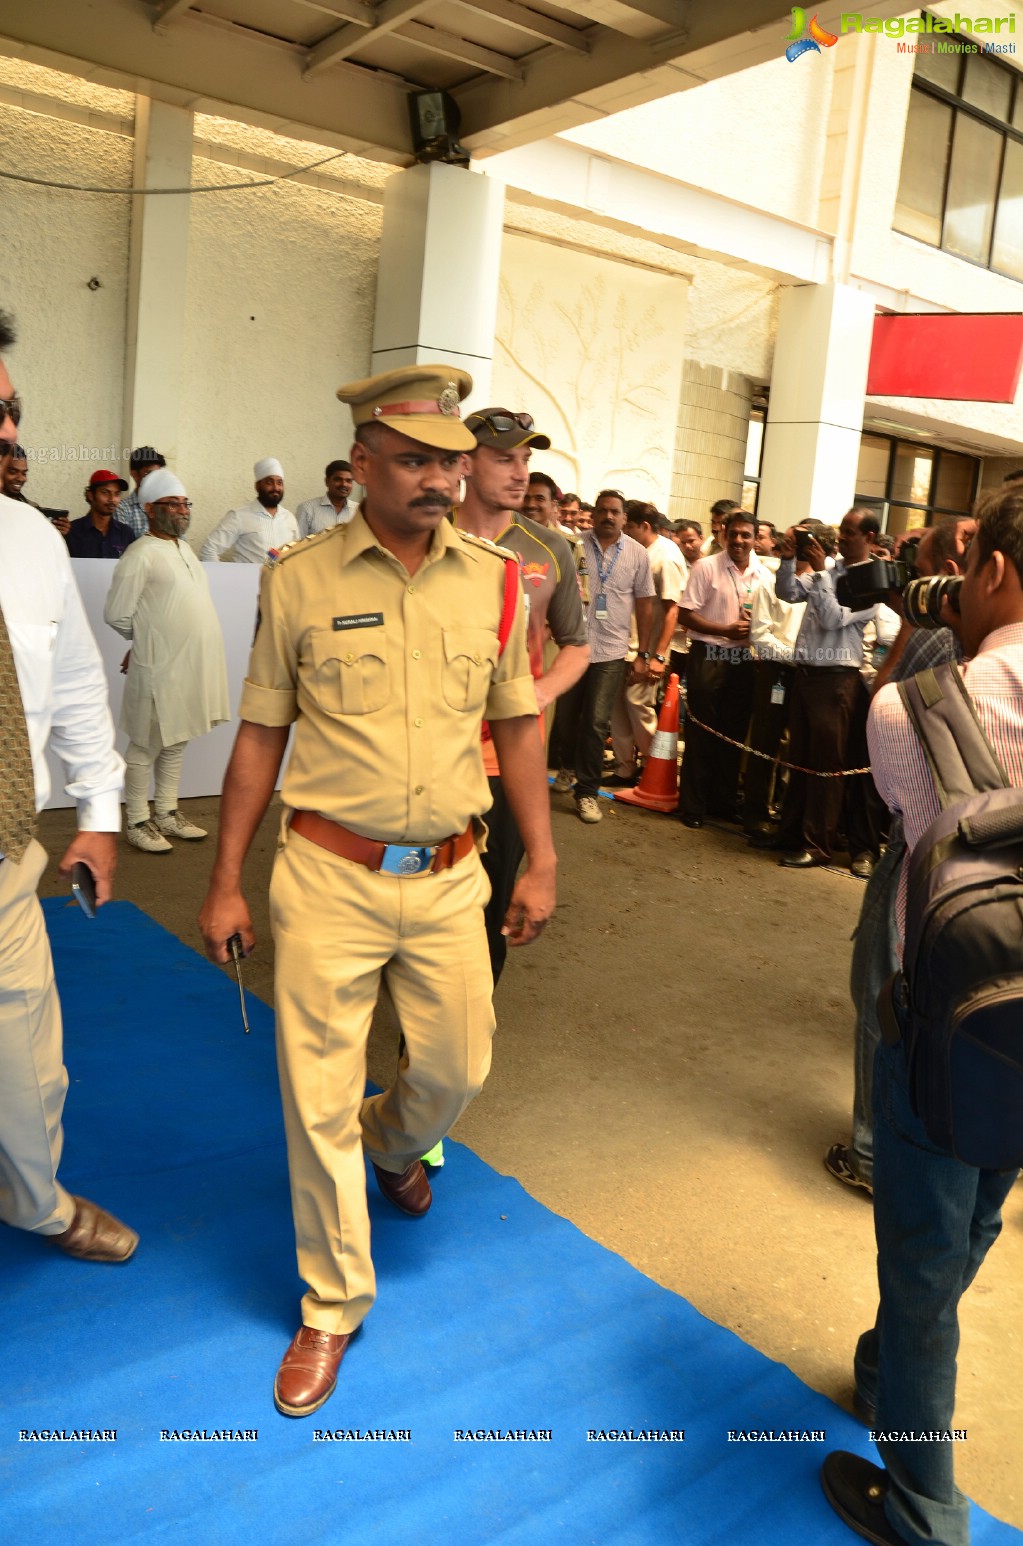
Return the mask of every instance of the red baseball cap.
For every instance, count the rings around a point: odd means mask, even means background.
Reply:
[[[107,470],[97,470],[89,478],[88,487],[93,488],[113,484],[117,486],[121,492],[127,491],[129,484],[114,472]]]

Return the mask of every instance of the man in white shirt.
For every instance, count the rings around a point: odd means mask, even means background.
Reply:
[[[322,496],[302,502],[297,508],[296,515],[300,538],[315,535],[336,526],[346,524],[353,518],[356,506],[349,501],[353,486],[353,475],[351,465],[347,460],[339,459],[329,463],[325,470],[325,492]]]
[[[701,828],[707,813],[729,819],[737,815],[740,752],[719,736],[744,743],[751,712],[754,683],[753,659],[749,645],[750,619],[755,591],[771,577],[753,550],[757,523],[751,514],[738,510],[726,518],[724,551],[701,559],[692,569],[680,606],[680,619],[690,632],[691,646],[687,672],[688,719],[679,793],[679,817],[687,827]]]
[[[49,799],[50,780],[45,751],[49,740],[68,770],[67,790],[77,804],[79,829],[58,866],[65,878],[79,862],[92,873],[98,906],[111,899],[123,764],[116,751],[103,668],[76,588],[65,543],[35,508],[0,495],[0,822],[0,1221],[46,1237],[72,1257],[101,1262],[126,1262],[139,1243],[136,1233],[89,1200],[70,1195],[56,1178],[63,1140],[61,1120],[68,1079],[62,1060],[62,1023],[45,923],[35,890],[48,856],[35,838],[36,813]],[[20,406],[0,358],[0,461],[15,442]],[[12,321],[0,312],[0,350],[15,341]]]
[[[183,758],[188,742],[231,718],[223,638],[204,570],[184,539],[191,517],[184,484],[167,469],[155,469],[139,485],[139,497],[148,519],[149,533],[133,543],[115,569],[104,610],[105,621],[131,643],[120,725],[130,738],[126,754],[126,839],[131,846],[149,853],[170,851],[169,839],[202,840],[207,832],[187,819],[177,807]],[[155,769],[155,813],[151,820],[147,787]]]
[[[299,531],[295,516],[281,505],[284,494],[283,468],[276,458],[264,458],[254,464],[256,499],[247,505],[229,511],[203,544],[200,555],[202,561],[218,561],[229,555],[232,562],[263,563],[272,554],[298,539]]]

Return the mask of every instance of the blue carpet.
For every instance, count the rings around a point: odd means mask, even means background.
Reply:
[[[848,1546],[853,1538],[822,1499],[816,1472],[829,1447],[871,1452],[863,1429],[828,1401],[540,1205],[461,1146],[449,1143],[429,1219],[405,1220],[369,1188],[380,1298],[348,1354],[336,1395],[314,1418],[291,1422],[272,1408],[272,1376],[295,1327],[299,1301],[269,1009],[250,998],[251,1037],[241,1034],[235,985],[127,903],[113,903],[91,924],[73,906],[46,903],[65,1012],[69,1089],[64,1181],[136,1225],[143,1243],[125,1268],[75,1264],[16,1231],[5,1232],[2,1273],[7,1325],[0,1450],[3,1539],[41,1546],[106,1546],[139,1540],[206,1546],[286,1546],[381,1541],[393,1546],[659,1546],[680,1541],[698,1546]],[[827,1443],[729,1443],[729,1429],[826,1430]],[[551,1430],[550,1442],[455,1442],[454,1430]],[[21,1431],[117,1429],[114,1443],[20,1441]],[[253,1442],[163,1442],[160,1430],[258,1430]],[[594,1442],[587,1430],[684,1430],[684,1442]],[[319,1430],[408,1430],[409,1441],[315,1442]],[[1020,1533],[973,1509],[977,1546],[1021,1542]]]

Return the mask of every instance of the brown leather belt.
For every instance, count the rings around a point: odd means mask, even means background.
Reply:
[[[441,871],[451,867],[467,856],[475,846],[475,837],[472,823],[460,834],[431,845],[390,844],[366,838],[310,810],[295,810],[291,818],[290,827],[309,841],[339,856],[363,865],[371,871],[410,877]]]

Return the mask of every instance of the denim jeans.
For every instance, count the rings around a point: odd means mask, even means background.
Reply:
[[[560,755],[566,768],[574,768],[576,779],[574,797],[598,796],[603,769],[603,756],[613,709],[626,669],[626,663],[623,659],[590,664],[579,681],[559,701]]]
[[[910,1103],[904,1049],[880,1044],[874,1068],[874,1204],[880,1298],[876,1325],[859,1339],[855,1360],[856,1389],[876,1410],[877,1431],[951,1430],[955,1397],[959,1302],[1001,1229],[1000,1209],[1017,1174],[970,1168],[930,1141]],[[925,1541],[931,1546],[967,1546],[969,1539],[968,1502],[954,1482],[954,1443],[883,1441],[877,1443],[891,1483],[885,1506],[890,1523],[910,1542]]]
[[[851,1168],[861,1180],[871,1184],[873,1164],[872,1074],[876,1050],[881,1037],[876,1004],[882,987],[898,966],[898,934],[895,907],[905,847],[900,835],[893,835],[866,886],[861,912],[854,938],[850,979],[850,988],[856,1015],[854,1038],[854,1094],[852,1136],[848,1157]]]

